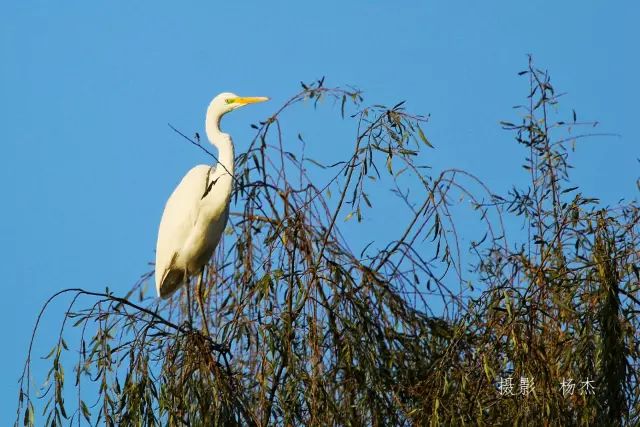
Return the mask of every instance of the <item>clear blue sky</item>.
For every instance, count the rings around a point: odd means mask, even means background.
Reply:
[[[556,87],[569,93],[563,105],[576,108],[581,119],[598,119],[604,131],[619,133],[621,138],[597,138],[583,142],[574,158],[576,180],[586,192],[610,202],[636,196],[640,151],[638,122],[640,14],[639,2],[540,1],[536,2],[491,1],[321,2],[243,1],[155,2],[7,1],[0,6],[0,120],[2,132],[0,148],[0,265],[4,292],[0,301],[0,320],[4,326],[0,356],[0,425],[6,425],[14,419],[18,380],[36,314],[46,298],[60,288],[77,286],[98,291],[107,286],[122,293],[143,273],[154,258],[156,232],[164,202],[183,174],[194,164],[209,161],[167,128],[168,121],[190,134],[202,131],[205,108],[211,98],[221,91],[270,96],[274,101],[235,113],[224,122],[241,151],[251,134],[248,124],[263,118],[299,89],[299,81],[326,76],[328,85],[354,84],[363,90],[369,102],[392,103],[405,99],[411,111],[433,115],[425,131],[437,147],[428,160],[436,169],[450,166],[470,169],[499,193],[521,174],[521,150],[498,125],[499,120],[517,118],[511,107],[521,102],[527,86],[515,73],[526,66],[526,53],[532,53],[540,66],[550,69]],[[37,354],[45,354],[61,320],[62,306],[57,304],[40,333]],[[306,134],[306,139],[321,158],[343,141]],[[291,133],[312,127],[319,116],[309,112],[286,124]],[[382,207],[381,216],[393,216]]]

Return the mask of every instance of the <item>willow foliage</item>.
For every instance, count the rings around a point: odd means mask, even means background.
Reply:
[[[72,295],[58,338],[48,358],[52,365],[44,385],[36,393],[30,383],[31,349],[21,378],[17,424],[60,425],[65,423],[119,425],[496,425],[505,423],[566,425],[637,424],[639,412],[637,378],[638,356],[638,210],[634,202],[603,208],[597,199],[584,196],[570,180],[568,147],[589,134],[593,124],[578,122],[575,111],[568,120],[556,121],[558,98],[547,73],[530,65],[521,75],[528,80],[529,92],[516,123],[501,122],[523,148],[530,185],[499,197],[468,172],[452,169],[436,174],[419,162],[433,148],[424,130],[428,117],[408,113],[402,102],[392,107],[366,106],[359,90],[324,87],[324,80],[308,84],[265,121],[255,126],[254,142],[238,157],[229,234],[206,269],[207,337],[196,307],[188,307],[182,291],[166,302],[146,293],[147,274],[124,296],[68,288],[53,296]],[[291,110],[308,103],[334,110],[353,125],[354,137],[335,136],[351,142],[351,155],[329,166],[305,156],[305,139],[298,134],[297,152],[285,135],[283,118]],[[392,189],[394,208],[406,222],[399,235],[374,251],[353,252],[340,230],[377,213],[371,195],[384,185]],[[461,223],[455,217],[460,197],[470,201],[485,237],[463,246]],[[79,344],[71,351],[63,337],[72,328],[79,330]],[[524,226],[515,241],[507,240],[506,221]]]

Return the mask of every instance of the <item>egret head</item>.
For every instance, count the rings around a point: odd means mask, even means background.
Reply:
[[[267,101],[270,98],[264,97],[241,97],[233,93],[225,92],[216,96],[211,102],[208,110],[215,115],[220,116],[241,107],[249,104]]]

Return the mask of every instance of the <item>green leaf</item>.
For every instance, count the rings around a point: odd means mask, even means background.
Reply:
[[[426,137],[423,131],[419,125],[418,127],[418,133],[421,139],[425,144],[431,148],[435,148],[433,146]]]
[[[372,205],[366,193],[363,192],[362,195],[366,204],[370,209],[372,206]]]
[[[24,422],[24,426],[34,426],[35,424],[35,417],[34,413],[35,413],[33,405],[31,401],[29,401],[26,409],[25,410]]]
[[[86,422],[91,422],[91,414],[86,404],[82,399],[81,401],[81,407],[82,413],[85,418],[88,421]]]
[[[42,357],[42,359],[48,359],[53,355],[56,350],[58,346],[56,344],[46,356]]]
[[[486,356],[483,356],[483,366],[486,377],[489,382],[493,382],[493,375],[490,367],[489,366]]]

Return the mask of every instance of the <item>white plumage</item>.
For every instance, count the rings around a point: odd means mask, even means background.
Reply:
[[[167,201],[159,227],[156,254],[155,276],[158,295],[163,298],[167,298],[188,281],[190,276],[200,273],[212,255],[224,231],[228,217],[230,196],[232,191],[234,167],[234,155],[231,137],[220,130],[220,120],[223,115],[244,105],[269,100],[264,97],[240,97],[231,93],[222,93],[212,100],[207,111],[206,122],[206,133],[209,140],[218,150],[218,162],[216,166],[200,165],[194,167],[186,174]]]

